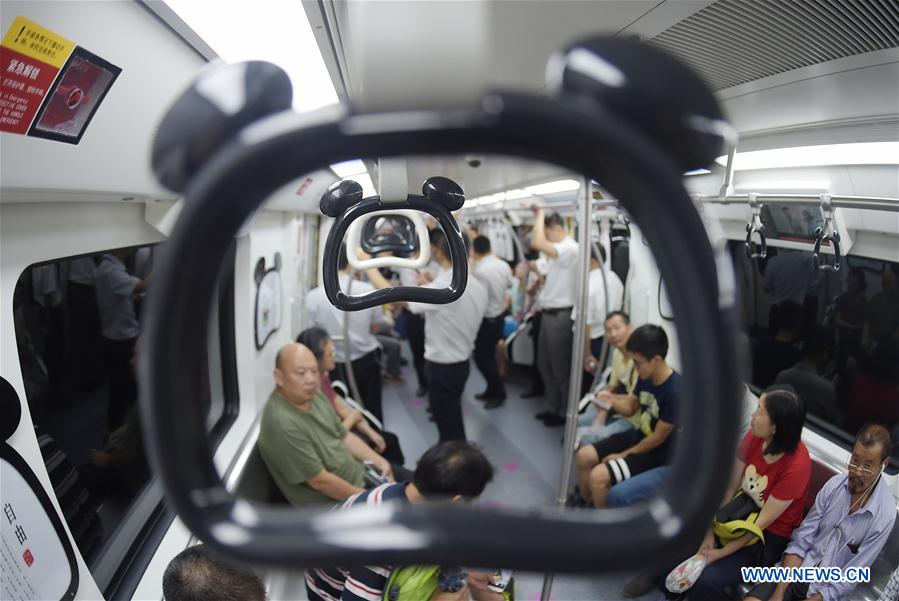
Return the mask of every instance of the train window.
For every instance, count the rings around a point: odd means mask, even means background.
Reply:
[[[857,430],[867,422],[881,423],[899,438],[899,264],[849,255],[844,268],[837,272],[820,272],[813,269],[811,251],[769,247],[767,258],[758,262],[747,259],[740,242],[732,242],[731,252],[742,290],[744,323],[752,351],[751,381],[761,389],[776,382],[792,384],[804,398],[808,414],[807,423],[824,434],[850,445]],[[899,465],[899,451],[894,451],[893,462]]]
[[[163,246],[155,245],[121,249],[33,265],[26,269],[18,280],[13,303],[16,338],[27,401],[47,470],[73,537],[97,584],[108,593],[123,583],[141,540],[145,540],[149,523],[167,527],[172,514],[165,510],[161,490],[145,459],[136,401],[139,394],[133,362],[141,351],[142,309],[146,292],[152,285],[153,262]],[[199,401],[206,406],[211,443],[216,444],[233,420],[237,405],[230,368],[223,361],[234,354],[227,349],[231,329],[219,327],[219,316],[229,312],[230,271],[220,282],[222,301],[212,312],[209,343],[206,347],[209,370]]]

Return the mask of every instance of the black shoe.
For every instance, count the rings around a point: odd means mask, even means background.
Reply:
[[[552,413],[543,419],[544,424],[549,427],[553,427],[565,425],[566,421],[565,417],[558,414]]]
[[[489,400],[491,397],[489,396],[487,391],[473,395],[475,399],[483,401]]]
[[[423,397],[427,395],[428,393],[428,388],[424,386],[420,386],[415,390],[415,395],[418,397]]]
[[[535,419],[541,420],[545,420],[545,419],[550,416],[554,414],[553,413],[548,411],[545,411],[535,414]]]
[[[643,574],[638,576],[626,584],[622,592],[625,598],[634,598],[642,596],[650,592],[659,585],[659,578],[654,575]]]
[[[544,390],[538,389],[532,389],[527,391],[520,396],[523,398],[532,398],[542,396],[544,395]]]
[[[584,509],[589,508],[593,508],[592,502],[584,500],[581,496],[576,487],[574,492],[570,493],[565,502],[565,507],[570,508]]]
[[[484,406],[486,410],[495,409],[504,405],[506,399],[494,398],[489,398],[485,400]]]

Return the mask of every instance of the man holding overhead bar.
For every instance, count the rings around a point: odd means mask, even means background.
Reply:
[[[568,398],[573,335],[572,308],[574,304],[578,253],[578,243],[565,233],[563,219],[555,212],[546,217],[539,205],[532,205],[531,209],[534,214],[534,224],[531,241],[532,248],[546,255],[547,265],[544,284],[540,292],[539,300],[542,310],[542,320],[538,342],[538,369],[544,382],[548,402],[546,411],[538,413],[535,417],[542,420],[546,426],[559,426],[565,424],[563,409]]]

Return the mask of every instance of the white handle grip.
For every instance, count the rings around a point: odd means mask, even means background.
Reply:
[[[426,225],[419,211],[403,209],[404,210],[392,210],[376,211],[354,221],[350,224],[346,234],[347,242],[347,257],[350,264],[356,271],[364,271],[370,269],[383,267],[417,269],[423,267],[430,262],[430,252],[429,233]],[[369,219],[388,215],[397,215],[405,217],[411,220],[415,226],[419,244],[418,257],[413,259],[390,256],[384,257],[375,257],[365,260],[359,259],[356,254],[360,247],[360,241],[363,228]]]

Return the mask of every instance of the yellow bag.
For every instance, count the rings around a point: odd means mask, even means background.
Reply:
[[[755,536],[748,546],[754,545],[759,539],[764,544],[764,534],[761,528],[755,523],[759,514],[759,510],[754,501],[740,490],[733,498],[716,512],[713,522],[713,531],[722,546],[740,537],[748,532]]]

